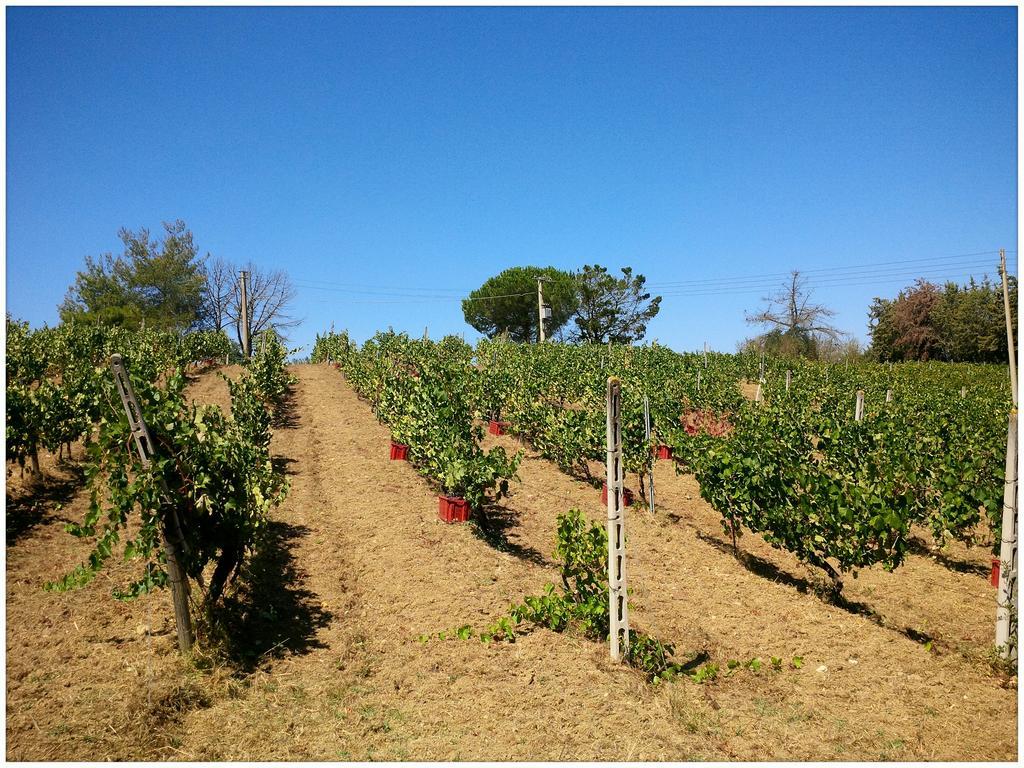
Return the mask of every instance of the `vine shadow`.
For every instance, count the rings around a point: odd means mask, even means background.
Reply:
[[[795,588],[799,593],[815,593],[822,601],[855,615],[866,618],[882,628],[900,634],[914,642],[922,644],[934,641],[936,637],[908,626],[902,628],[891,623],[873,607],[864,602],[852,599],[842,594],[823,587],[809,579],[795,575],[782,569],[775,564],[754,554],[740,549],[734,550],[730,543],[709,535],[700,531],[696,531],[697,538],[722,552],[731,555],[750,572],[763,578]]]
[[[5,507],[6,545],[11,546],[15,544],[37,526],[52,522],[70,522],[67,518],[54,514],[55,506],[67,504],[83,486],[85,481],[84,471],[82,467],[72,462],[62,462],[61,467],[73,475],[66,479],[60,479],[45,475],[41,481],[25,493],[15,495],[7,494]]]
[[[922,541],[916,537],[910,537],[908,544],[908,549],[912,554],[923,557],[934,558],[937,563],[950,570],[960,573],[977,575],[987,579],[990,574],[990,567],[985,565],[962,560],[947,555],[940,551],[933,551]]]
[[[227,661],[241,672],[252,672],[266,660],[290,655],[301,655],[326,645],[317,636],[318,630],[328,625],[333,615],[323,608],[316,593],[301,586],[304,574],[298,567],[292,553],[295,540],[309,534],[308,527],[270,520],[256,549],[242,567],[232,590],[225,596],[217,614],[215,630]]]
[[[293,388],[289,387],[275,407],[273,413],[271,423],[272,427],[280,429],[292,429],[297,427],[300,421],[298,411],[296,405],[296,397]]]
[[[508,532],[519,524],[520,512],[511,507],[497,504],[489,504],[479,513],[472,516],[471,520],[474,524],[472,528],[473,534],[499,551],[508,553],[522,560],[543,566],[553,565],[543,554],[534,548],[517,543],[509,539]]]

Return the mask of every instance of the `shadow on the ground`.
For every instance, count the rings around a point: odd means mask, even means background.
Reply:
[[[293,386],[289,387],[280,401],[275,408],[272,420],[272,427],[282,429],[289,429],[296,428],[299,423],[299,416],[296,404],[296,398]]]
[[[479,513],[472,515],[473,524],[472,529],[475,535],[499,551],[505,552],[525,561],[544,566],[552,564],[543,554],[534,548],[517,543],[509,539],[508,531],[518,525],[521,513],[513,508],[501,505],[494,504],[488,506]]]
[[[982,564],[967,561],[952,557],[940,551],[934,551],[928,547],[926,543],[915,537],[910,537],[908,549],[912,554],[934,560],[939,564],[958,573],[973,574],[988,578],[990,574],[990,567]]]
[[[934,636],[909,627],[900,627],[893,624],[874,608],[867,603],[851,599],[825,586],[825,579],[818,583],[806,578],[792,574],[773,563],[741,548],[734,550],[731,543],[697,530],[696,534],[699,539],[722,552],[733,556],[749,571],[763,578],[795,588],[799,592],[816,594],[825,602],[852,614],[865,617],[880,627],[900,634],[917,643],[929,643],[935,640]]]
[[[308,528],[271,520],[267,526],[260,543],[243,567],[231,593],[225,597],[217,618],[217,633],[228,661],[242,672],[252,672],[266,659],[282,657],[287,654],[304,654],[313,649],[325,647],[317,638],[317,631],[331,622],[332,614],[323,609],[317,594],[302,586],[303,575],[292,554],[295,540],[310,533]]]
[[[290,468],[293,464],[297,463],[295,459],[283,456],[272,456],[271,459],[272,465],[274,470],[283,474],[291,476],[296,475],[296,471]]]
[[[71,473],[71,477],[62,479],[44,475],[39,482],[24,493],[6,496],[6,546],[12,546],[38,525],[54,521],[69,522],[66,518],[54,514],[54,507],[68,503],[84,485],[84,469],[74,462],[63,461],[59,464],[63,470]]]

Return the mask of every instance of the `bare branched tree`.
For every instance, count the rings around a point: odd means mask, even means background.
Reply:
[[[204,269],[205,285],[203,300],[203,327],[220,332],[228,323],[228,311],[233,301],[237,304],[237,271],[231,263],[220,257],[212,259],[208,258]]]
[[[253,338],[272,327],[279,336],[284,336],[283,330],[297,325],[302,321],[289,315],[289,304],[293,301],[297,294],[286,272],[282,270],[264,271],[249,262],[243,269],[248,273],[247,290],[247,299],[250,333]],[[241,345],[241,306],[239,269],[233,269],[233,283],[230,303],[226,310],[226,317],[235,330],[237,339]]]
[[[806,278],[801,277],[800,272],[794,270],[788,282],[775,294],[764,299],[768,304],[766,308],[755,314],[746,316],[747,323],[768,327],[761,339],[765,342],[779,342],[780,351],[792,353],[813,354],[818,341],[826,339],[834,343],[844,338],[845,334],[825,321],[835,315],[835,311],[820,304],[811,304],[811,292],[807,287]]]

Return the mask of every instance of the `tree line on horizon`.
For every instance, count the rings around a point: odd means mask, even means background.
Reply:
[[[155,237],[146,229],[118,231],[125,250],[119,255],[87,256],[58,311],[62,321],[175,331],[210,330],[227,332],[241,344],[240,271],[246,270],[251,335],[273,328],[279,333],[300,323],[289,312],[297,293],[285,270],[264,270],[253,264],[238,265],[208,253],[201,256],[184,221],[163,222],[163,237]],[[1006,362],[1008,355],[1001,282],[970,279],[964,286],[950,281],[940,286],[921,278],[892,298],[875,297],[868,310],[870,347],[862,349],[858,341],[830,324],[835,312],[823,304],[813,303],[806,279],[796,270],[759,312],[745,315],[748,324],[762,326],[763,332],[738,344],[739,349],[759,349],[771,354],[816,359],[868,359],[885,362],[896,361]],[[638,343],[646,336],[648,323],[659,313],[662,299],[647,292],[645,276],[623,266],[618,277],[596,263],[572,272],[551,267],[521,266],[509,268],[485,281],[462,301],[465,322],[490,339],[502,335],[515,342],[535,342],[539,337],[538,279],[542,287],[546,337],[563,343]],[[1007,277],[1015,339],[1017,322],[1017,279]]]
[[[125,249],[121,255],[106,253],[96,258],[85,256],[85,269],[78,272],[59,309],[60,321],[134,328],[142,327],[179,333],[197,330],[231,331],[240,347],[242,310],[239,272],[247,271],[247,305],[251,337],[273,328],[278,333],[299,323],[290,313],[290,305],[297,293],[284,270],[265,270],[252,263],[238,265],[220,257],[201,256],[195,244],[193,234],[182,220],[163,223],[163,237],[154,237],[146,227],[134,232],[124,227],[118,233]]]

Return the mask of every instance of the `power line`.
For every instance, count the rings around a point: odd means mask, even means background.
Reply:
[[[985,267],[989,266],[987,262],[978,264],[940,266],[934,269],[897,269],[836,276],[826,275],[818,279],[808,279],[802,283],[808,288],[839,286],[873,285],[887,285],[893,282],[918,278],[938,280],[972,276]],[[752,293],[774,291],[782,287],[782,283],[762,281],[758,283],[741,283],[733,285],[695,285],[691,287],[657,293],[663,296],[710,295],[737,293]]]
[[[898,279],[919,277],[937,279],[952,279],[991,265],[978,257],[998,255],[998,250],[951,255],[853,264],[798,270],[810,288],[837,285],[865,285],[883,281],[888,283]],[[381,304],[482,301],[533,296],[533,291],[493,296],[473,297],[451,294],[467,294],[468,290],[449,287],[416,288],[407,286],[384,286],[298,278],[295,286],[303,289],[342,293],[357,296],[377,296],[379,300],[351,300],[347,303]],[[791,276],[791,271],[654,283],[644,286],[665,296],[692,296],[755,293],[778,289],[781,280]],[[933,272],[939,268],[947,271],[940,275]],[[933,267],[924,271],[914,265]]]
[[[977,261],[978,256],[998,255],[999,251],[987,251],[970,254],[962,254],[954,256],[943,256],[880,262],[854,264],[830,267],[797,270],[801,275],[828,274],[841,274],[874,270],[878,267],[897,265],[907,269],[911,265],[921,263],[931,265],[951,260],[970,259]],[[707,278],[670,282],[652,283],[647,287],[655,288],[679,287],[702,284],[725,283],[734,284],[739,281],[761,281],[767,279],[788,278],[794,270],[783,272],[769,273],[731,277]]]

